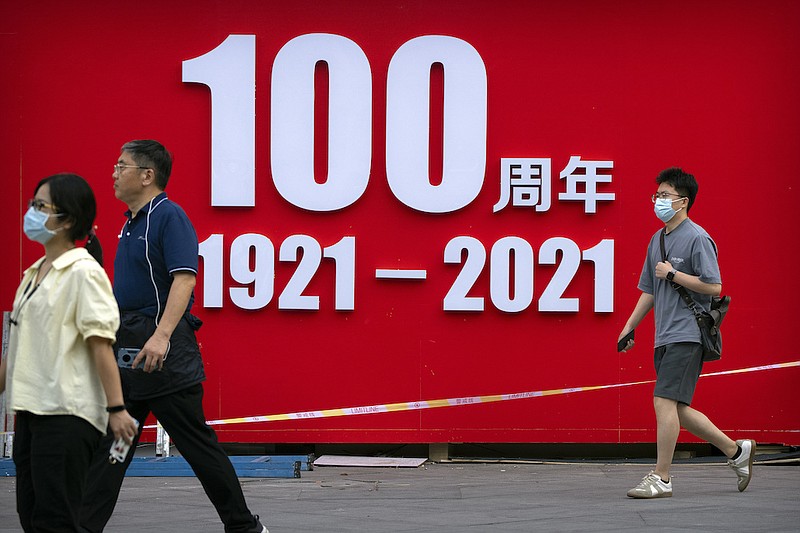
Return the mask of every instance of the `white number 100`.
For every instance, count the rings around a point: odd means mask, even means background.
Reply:
[[[334,211],[351,205],[366,191],[371,167],[372,139],[372,75],[367,57],[357,44],[342,36],[330,34],[306,34],[288,41],[276,55],[272,69],[270,150],[272,176],[279,194],[289,203],[310,211]],[[487,86],[486,68],[480,55],[469,43],[453,37],[432,35],[415,38],[398,48],[389,65],[387,77],[386,128],[386,172],[388,183],[396,198],[413,209],[431,213],[444,213],[461,209],[474,200],[482,188],[486,162]],[[219,46],[204,55],[183,62],[183,81],[205,84],[211,89],[211,206],[255,206],[255,35],[230,35]],[[315,66],[321,61],[328,65],[329,78],[327,179],[318,184],[314,178],[314,94]],[[429,174],[430,71],[433,64],[444,65],[443,171],[440,185],[432,185]]]

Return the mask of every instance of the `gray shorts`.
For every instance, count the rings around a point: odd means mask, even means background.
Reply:
[[[703,366],[702,357],[702,346],[698,343],[685,342],[669,344],[655,348],[654,361],[657,377],[654,392],[654,396],[671,399],[684,404],[690,405]]]

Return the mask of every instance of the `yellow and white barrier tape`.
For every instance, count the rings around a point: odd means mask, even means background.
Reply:
[[[225,425],[269,422],[287,420],[302,420],[381,413],[423,410],[437,408],[490,403],[539,397],[562,395],[581,392],[628,387],[656,382],[654,380],[641,381],[604,385],[586,386],[495,395],[477,396],[385,404],[357,407],[342,408],[313,411],[304,411],[291,413],[222,419],[207,421],[208,425]],[[703,374],[699,377],[711,377],[789,368],[800,366],[800,360],[791,362],[779,363]],[[157,428],[156,424],[144,426],[145,429]],[[1,435],[13,432],[0,432]]]
[[[607,389],[627,387],[655,382],[655,380],[648,380],[625,383],[577,387],[495,395],[454,398],[385,404],[367,406],[331,409],[315,411],[304,411],[291,413],[222,419],[207,421],[208,425],[225,425],[269,422],[287,420],[297,420],[327,418],[368,414],[409,411],[458,406],[490,403],[539,397],[561,395]],[[699,377],[710,377],[788,368],[800,366],[800,361],[781,363],[703,374]],[[155,428],[155,424],[144,428]]]

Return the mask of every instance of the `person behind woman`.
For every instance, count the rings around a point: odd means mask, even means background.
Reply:
[[[96,211],[95,198],[87,182],[76,174],[57,174],[39,181],[23,223],[26,236],[44,246],[45,255],[26,270],[15,296],[11,314],[8,357],[0,363],[0,394],[7,389],[7,403],[16,413],[13,455],[17,473],[17,511],[25,532],[52,531],[78,531],[79,512],[88,468],[95,448],[108,427],[119,438],[131,441],[137,430],[135,422],[125,410],[119,375],[112,348],[119,322],[119,312],[108,277],[100,264],[101,249],[92,229]],[[89,237],[85,248],[76,248],[75,241]]]

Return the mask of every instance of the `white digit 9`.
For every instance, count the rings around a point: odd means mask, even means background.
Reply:
[[[271,241],[263,235],[249,233],[241,235],[234,240],[231,246],[230,261],[230,269],[231,277],[237,282],[244,285],[252,285],[252,287],[230,287],[229,292],[231,299],[235,305],[243,309],[253,310],[262,308],[269,304],[274,294],[274,247]]]

